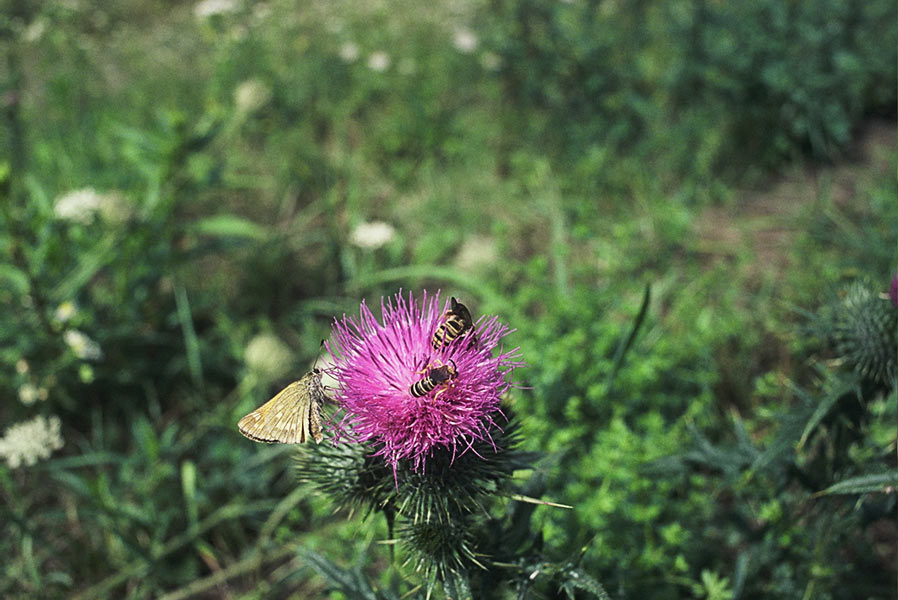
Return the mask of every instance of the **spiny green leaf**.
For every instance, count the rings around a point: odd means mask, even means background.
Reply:
[[[600,583],[591,576],[579,569],[570,569],[564,572],[565,579],[562,584],[562,588],[567,594],[570,599],[574,600],[574,590],[577,589],[583,590],[601,600],[611,600],[611,598]]]
[[[891,473],[871,474],[858,476],[849,478],[841,481],[814,495],[818,496],[844,494],[885,493],[889,492],[894,493],[898,486],[898,473],[890,472]]]
[[[453,571],[447,578],[443,587],[448,600],[472,600],[472,594],[469,582],[467,576],[462,572],[457,572]]]
[[[860,398],[861,392],[859,382],[853,378],[840,377],[835,379],[835,384],[823,396],[806,424],[803,432],[797,446],[798,449],[804,446],[808,438],[813,431],[826,416],[834,405],[842,398],[846,395],[852,393]]]
[[[798,387],[792,387],[800,401],[789,413],[785,415],[775,437],[764,452],[760,454],[751,466],[751,472],[756,472],[761,470],[771,463],[782,458],[796,447],[817,404],[817,400]]]
[[[174,288],[177,312],[184,336],[188,367],[195,387],[201,391],[204,387],[204,382],[199,340],[195,330],[189,302],[184,284],[177,283]]]
[[[625,357],[637,335],[645,319],[650,302],[651,296],[651,288],[650,284],[646,284],[640,309],[626,338],[623,339],[617,349],[614,357],[612,367],[607,379],[606,392],[610,392],[615,377],[622,364]]]
[[[363,600],[383,600],[383,596],[379,595],[364,575],[357,569],[346,569],[315,552],[308,549],[299,549],[299,555],[311,564],[314,570],[325,579],[332,588],[341,591],[349,598]]]

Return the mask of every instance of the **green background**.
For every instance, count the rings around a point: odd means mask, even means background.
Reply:
[[[581,565],[616,598],[891,598],[896,593],[894,492],[880,519],[864,514],[856,496],[836,501],[746,466],[775,442],[784,413],[822,389],[831,356],[804,324],[847,281],[866,277],[877,294],[886,290],[896,265],[896,4],[887,0],[794,2],[457,0],[445,3],[316,1],[227,2],[2,0],[0,14],[1,203],[0,322],[0,426],[50,414],[61,418],[64,446],[48,460],[15,469],[0,463],[0,596],[41,598],[344,597],[296,551],[307,548],[377,581],[389,570],[384,523],[333,513],[328,500],[296,485],[289,448],[254,445],[236,432],[235,421],[311,366],[334,318],[400,290],[437,290],[462,298],[475,315],[496,314],[511,326],[528,366],[514,374],[524,389],[511,398],[524,434],[523,449],[544,453],[534,476],[544,478],[547,499],[575,506],[569,511],[540,507],[535,514],[547,547],[569,555],[588,545]],[[874,397],[852,442],[828,437],[795,449],[795,463],[849,456],[816,491],[871,464],[895,471],[895,391]],[[105,208],[77,220],[60,213],[60,198],[89,187]],[[650,307],[632,347],[610,386],[616,350],[636,319],[646,284],[652,286]],[[354,244],[353,230],[371,220],[389,222],[395,234],[377,249]],[[64,341],[67,330],[79,330],[100,345],[102,357],[85,358]],[[26,384],[46,390],[46,399],[26,406],[18,397]],[[70,301],[75,315],[61,320],[56,309]]]

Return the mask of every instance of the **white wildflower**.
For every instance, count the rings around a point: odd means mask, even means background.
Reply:
[[[360,54],[360,51],[357,45],[351,42],[346,42],[341,47],[339,51],[339,56],[344,62],[351,63],[357,60]]]
[[[24,32],[23,39],[28,42],[35,42],[41,39],[47,28],[47,20],[41,17],[40,17],[31,22]]]
[[[121,194],[116,192],[100,193],[93,188],[89,187],[71,191],[57,198],[54,204],[54,214],[59,219],[86,224],[91,223],[97,214],[109,222],[122,222],[129,218],[131,211]]]
[[[263,333],[252,338],[247,345],[244,352],[244,359],[249,369],[259,375],[264,379],[272,380],[284,375],[289,371],[292,365],[292,351],[279,337],[269,333]]]
[[[367,65],[370,69],[376,72],[384,72],[389,68],[391,61],[389,55],[383,51],[374,51],[369,57]]]
[[[251,113],[257,110],[266,104],[269,100],[271,96],[271,90],[265,83],[258,79],[254,78],[245,81],[239,84],[234,93],[235,104],[238,112],[245,114]]]
[[[473,32],[466,28],[459,28],[454,32],[453,39],[453,44],[459,52],[467,54],[472,53],[478,47],[478,38]]]
[[[19,400],[23,405],[30,406],[39,400],[39,392],[37,387],[30,383],[26,383],[18,389]]]
[[[260,3],[255,4],[252,8],[252,16],[255,21],[260,22],[266,21],[272,14],[271,6],[267,3]]]
[[[360,248],[371,250],[379,248],[385,245],[394,239],[396,234],[395,228],[388,223],[380,221],[372,221],[357,225],[350,234],[350,242]]]
[[[56,309],[54,315],[55,320],[60,323],[65,323],[74,317],[78,313],[77,305],[73,302],[68,300],[61,303]]]
[[[102,351],[99,344],[82,332],[77,330],[67,330],[63,336],[64,341],[72,350],[77,357],[84,360],[99,360],[102,356]]]
[[[84,188],[77,190],[71,191],[56,199],[54,206],[54,213],[57,218],[70,221],[84,223],[90,223],[99,210],[100,204],[100,195],[92,188]]]
[[[235,0],[203,0],[194,6],[194,16],[198,18],[206,18],[215,15],[235,12],[238,8],[238,2]]]
[[[28,373],[30,369],[28,362],[24,359],[19,359],[15,365],[16,372],[21,375]]]
[[[48,419],[43,416],[39,416],[31,420],[15,424],[7,428],[5,434],[0,440],[0,456],[5,459],[10,468],[17,468],[22,465],[30,466],[36,463],[39,459],[47,459],[53,451],[62,448],[63,442],[61,435],[61,423],[58,417],[52,416]]]

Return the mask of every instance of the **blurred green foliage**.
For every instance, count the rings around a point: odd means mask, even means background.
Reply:
[[[39,415],[59,415],[65,446],[48,460],[14,469],[0,462],[0,597],[272,597],[341,597],[395,577],[380,522],[361,528],[295,482],[286,449],[260,447],[238,437],[235,421],[312,363],[331,320],[400,287],[454,292],[478,314],[497,313],[511,324],[529,366],[513,399],[526,450],[546,453],[536,475],[549,499],[574,505],[572,512],[541,507],[525,516],[542,527],[538,543],[572,558],[557,596],[576,597],[598,581],[614,598],[891,598],[895,591],[895,380],[852,371],[843,331],[868,331],[829,298],[843,283],[867,276],[865,302],[876,303],[896,265],[895,115],[896,9],[895,2],[650,2],[498,0],[444,4],[204,0],[195,4],[157,0],[99,2],[0,0],[0,219],[0,362],[0,424],[5,428]],[[652,303],[623,363],[615,357],[634,325],[645,285],[651,283]],[[356,226],[381,219],[394,227],[383,245],[358,240]],[[881,142],[858,145],[858,135],[871,129]]]

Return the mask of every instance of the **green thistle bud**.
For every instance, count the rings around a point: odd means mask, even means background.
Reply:
[[[837,355],[864,377],[879,383],[890,384],[895,381],[898,358],[898,310],[886,299],[881,298],[862,283],[854,282],[831,312],[832,326],[832,337]]]

